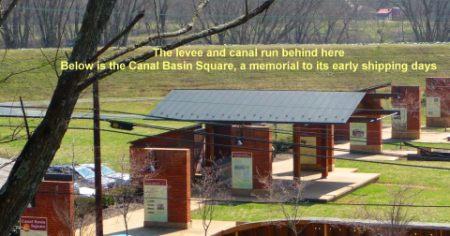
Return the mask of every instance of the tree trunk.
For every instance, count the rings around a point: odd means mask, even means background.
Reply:
[[[0,191],[0,235],[9,235],[9,231],[18,220],[24,210],[37,191],[38,186],[61,143],[62,138],[67,130],[73,110],[76,104],[79,94],[77,87],[78,83],[87,77],[87,72],[81,71],[64,71],[59,79],[45,117],[26,144],[18,158],[5,184]],[[79,33],[79,37],[73,49],[69,62],[85,62],[93,56],[99,43],[100,36],[110,16],[116,0],[89,0],[81,29]]]

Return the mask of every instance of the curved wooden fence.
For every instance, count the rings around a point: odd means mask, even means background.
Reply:
[[[247,223],[239,223],[234,227],[215,234],[215,236],[291,236],[295,234],[293,228],[296,224],[297,231],[297,235],[316,236],[367,236],[390,235],[426,236],[450,236],[450,225],[438,224],[410,224],[406,226],[391,226],[369,221],[348,221],[336,220],[312,219],[310,220],[300,220],[295,222],[282,220],[274,221]],[[389,233],[396,232],[393,234]]]

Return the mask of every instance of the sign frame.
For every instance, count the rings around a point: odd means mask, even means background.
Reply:
[[[21,216],[20,221],[20,235],[29,236],[47,236],[48,234],[48,219],[47,217],[29,216]],[[33,222],[37,220],[41,220],[45,221],[45,225],[43,229],[33,227],[34,223]],[[34,221],[32,222],[23,222],[27,220],[32,221]],[[24,225],[28,225],[29,228],[25,229],[27,226]]]
[[[351,145],[367,145],[367,136],[368,138],[367,131],[367,123],[359,122],[351,122],[350,125],[349,130],[350,134],[349,136]]]
[[[251,152],[232,152],[231,158],[232,186],[233,189],[242,189],[249,190],[253,189],[253,160]]]
[[[144,221],[153,222],[160,222],[164,223],[168,222],[168,188],[167,179],[160,179],[144,178]]]

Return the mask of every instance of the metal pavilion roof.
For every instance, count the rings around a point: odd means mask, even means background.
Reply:
[[[260,91],[238,90],[173,90],[167,95],[149,115],[155,119],[170,119],[187,121],[222,122],[256,122],[279,123],[324,123],[335,124],[346,123],[354,112],[366,93],[364,92],[333,92],[311,91]]]

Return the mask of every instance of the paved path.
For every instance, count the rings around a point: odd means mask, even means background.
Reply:
[[[153,228],[143,228],[144,209],[139,209],[129,213],[128,226],[129,224],[129,234],[133,236],[151,236],[155,235],[174,236],[193,236],[204,235],[204,231],[202,225],[202,220],[192,220],[192,222],[189,229],[183,230],[175,229]],[[124,222],[122,216],[117,216],[110,218],[103,221],[104,227],[104,234],[107,235],[124,234],[125,232]],[[231,221],[213,221],[210,226],[208,231],[208,235],[214,234],[226,229],[227,229],[236,225],[236,223]],[[91,225],[84,227],[82,233],[84,236],[95,235],[95,227],[93,223]],[[78,235],[79,231],[75,233]]]
[[[37,107],[45,107],[49,105],[49,101],[25,101],[24,104],[25,107],[30,106],[34,106],[37,108],[26,108],[25,112],[28,117],[35,118],[41,118],[45,116],[45,109],[41,109]],[[0,116],[15,117],[22,117],[23,115],[22,111],[20,107],[20,102],[2,102],[0,105]],[[106,113],[101,114],[101,119],[115,119],[119,118],[126,119],[143,119],[147,118],[146,116],[129,114],[122,114]],[[151,101],[158,101],[162,98],[105,98],[100,100],[103,102],[122,102]],[[71,118],[84,119],[92,119],[92,112],[88,110],[85,112],[74,112]],[[92,99],[79,99],[77,103],[92,103]]]
[[[10,162],[12,161],[9,159],[4,158],[0,158],[0,188],[3,186],[6,181],[11,170],[13,166],[14,162]]]
[[[378,180],[380,175],[377,173],[359,173],[356,168],[336,168],[332,173],[331,171],[326,179],[321,179],[321,172],[301,171],[301,179],[307,183],[303,191],[303,198],[309,200],[314,201],[327,202],[332,201],[348,193]],[[293,162],[292,156],[289,158],[285,157],[284,160],[278,161],[273,163],[272,167],[274,181],[289,181],[293,179]]]
[[[421,139],[415,140],[412,141],[425,142],[432,143],[443,142],[447,142],[447,137],[449,137],[450,135],[450,129],[448,129],[448,132],[442,132],[425,129],[424,128],[426,127],[422,127],[420,138]],[[382,134],[383,140],[388,140],[392,138],[391,134],[392,128],[390,127],[384,127],[382,130]]]

